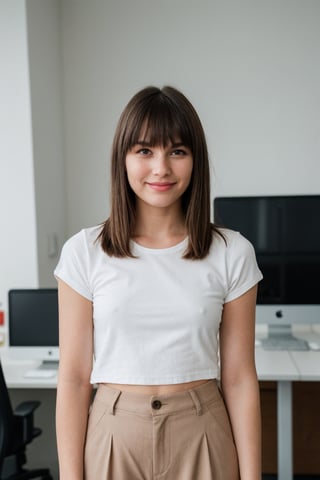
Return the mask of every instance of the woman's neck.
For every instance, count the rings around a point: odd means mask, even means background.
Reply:
[[[175,245],[184,239],[187,234],[184,217],[181,211],[165,211],[165,209],[148,209],[148,212],[144,209],[141,211],[137,210],[137,216],[135,228],[133,236],[133,240],[142,245],[151,248],[166,248]]]

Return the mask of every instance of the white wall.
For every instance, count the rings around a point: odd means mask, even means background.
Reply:
[[[60,13],[58,0],[27,0],[3,0],[0,4],[0,55],[1,59],[0,72],[0,214],[0,304],[2,309],[7,310],[7,293],[10,288],[56,286],[52,271],[57,262],[59,251],[65,236],[64,206],[65,202],[64,187],[64,175],[61,71],[60,52]],[[53,241],[56,251],[49,251]]]
[[[65,237],[65,192],[63,147],[62,82],[61,59],[60,10],[58,0],[27,0],[27,23],[30,81],[31,106],[33,139],[33,153],[35,184],[37,231],[39,282],[40,286],[44,287],[57,286],[52,272],[57,262],[60,249]]]
[[[7,310],[7,292],[10,288],[31,287],[38,287],[37,248],[34,182],[32,135],[29,85],[29,73],[26,28],[26,17],[25,4],[19,0],[12,0],[0,2],[0,56],[1,60],[0,87],[0,227],[0,301]]]
[[[131,95],[148,84],[171,84],[184,91],[198,110],[206,131],[215,175],[212,181],[213,195],[320,193],[320,61],[320,31],[318,27],[320,15],[320,2],[316,0],[225,1],[211,0],[136,0],[132,3],[125,0],[62,0],[62,15],[65,127],[65,141],[67,196],[67,231],[69,235],[86,225],[91,225],[103,220],[108,212],[107,176],[109,151],[117,118]]]
[[[1,180],[0,197],[1,228],[0,247],[0,302],[5,310],[7,306],[7,292],[10,288],[21,287],[56,286],[52,271],[57,262],[60,247],[65,237],[64,202],[64,175],[61,72],[60,57],[60,23],[59,2],[55,0],[30,0],[26,2],[19,0],[5,0],[0,3],[0,54],[1,58],[0,91],[0,176]],[[48,252],[50,241],[56,244],[56,252]]]

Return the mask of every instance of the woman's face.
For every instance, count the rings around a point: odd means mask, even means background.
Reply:
[[[186,190],[190,182],[193,166],[193,157],[189,148],[183,145],[180,141],[176,141],[174,144],[170,143],[165,147],[159,146],[151,146],[146,141],[141,141],[132,147],[128,152],[126,156],[126,166],[128,181],[139,202],[155,207],[162,208],[167,208],[180,203],[182,195]]]

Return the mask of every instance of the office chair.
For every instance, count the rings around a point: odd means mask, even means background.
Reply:
[[[26,480],[30,479],[53,480],[51,475],[49,469],[40,469],[26,470],[23,467],[26,462],[26,446],[36,437],[41,434],[41,430],[33,426],[33,412],[41,403],[37,401],[28,401],[21,404],[13,411],[9,396],[0,360],[0,480]]]

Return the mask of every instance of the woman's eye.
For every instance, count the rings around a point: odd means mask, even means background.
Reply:
[[[148,155],[152,152],[150,150],[146,148],[141,148],[143,149],[139,149],[137,153],[141,155]]]
[[[171,155],[178,156],[182,156],[187,154],[187,152],[185,150],[181,149],[176,149],[172,151],[171,154]]]

